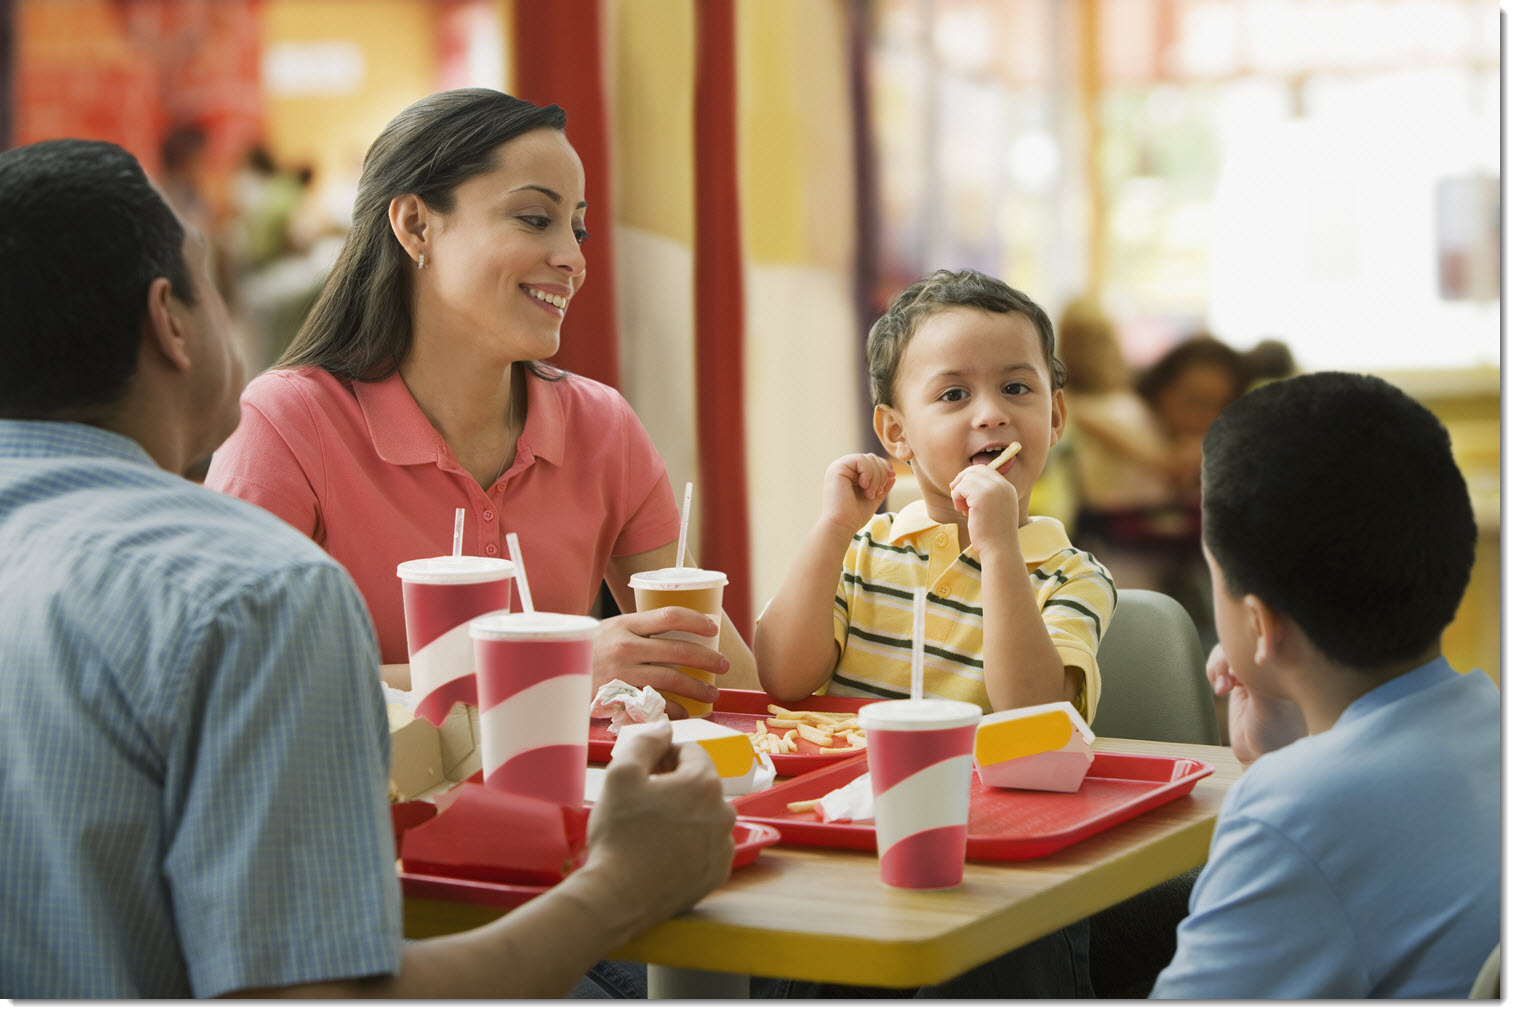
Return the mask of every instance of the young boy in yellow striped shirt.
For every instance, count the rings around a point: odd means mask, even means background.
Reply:
[[[1109,572],[1093,557],[1072,547],[1059,520],[1028,515],[1029,495],[1065,425],[1062,364],[1055,358],[1053,329],[1046,312],[1022,293],[978,271],[941,271],[904,289],[870,331],[867,347],[875,431],[890,454],[910,464],[923,496],[895,514],[875,514],[895,482],[892,465],[874,454],[852,454],[831,463],[824,477],[821,515],[803,541],[790,572],[756,625],[755,652],[763,688],[779,700],[795,700],[818,691],[857,696],[901,697],[909,694],[913,590],[927,588],[925,695],[968,700],[990,712],[1067,700],[1092,721],[1099,695],[1097,644],[1113,613],[1116,594]],[[1020,450],[1004,461],[1001,453],[1018,442]]]

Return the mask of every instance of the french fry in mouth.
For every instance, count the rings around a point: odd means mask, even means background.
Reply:
[[[1016,455],[1021,451],[1022,447],[1021,443],[1017,441],[1013,441],[987,466],[992,470],[998,470],[1007,461]]]

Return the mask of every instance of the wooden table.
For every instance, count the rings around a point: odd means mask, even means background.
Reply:
[[[968,861],[962,886],[944,891],[916,892],[888,888],[880,884],[875,854],[851,850],[771,846],[693,909],[642,934],[612,957],[648,963],[651,989],[666,996],[745,996],[747,976],[756,975],[890,987],[914,987],[943,981],[1204,863],[1222,797],[1242,771],[1229,748],[1100,738],[1096,751],[1195,758],[1216,768],[1191,793],[1044,858],[1025,861]],[[488,922],[497,910],[453,902],[406,898],[405,935],[416,938],[454,932]]]

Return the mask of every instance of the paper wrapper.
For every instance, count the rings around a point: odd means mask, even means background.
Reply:
[[[403,867],[409,872],[463,879],[514,884],[549,885],[557,883],[582,862],[587,833],[588,810],[494,790],[466,781],[440,799],[438,815],[403,832],[400,855]]]
[[[616,678],[602,685],[591,703],[590,718],[610,718],[609,731],[616,735],[623,725],[658,721],[666,719],[664,698],[649,685],[640,690]]]
[[[874,815],[874,803],[870,775],[866,772],[850,782],[826,794],[816,803],[815,810],[823,822],[851,821],[872,819]]]

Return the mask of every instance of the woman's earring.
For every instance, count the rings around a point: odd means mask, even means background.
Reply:
[[[426,256],[424,252],[419,255],[418,266],[418,270],[424,270],[426,262]]]

